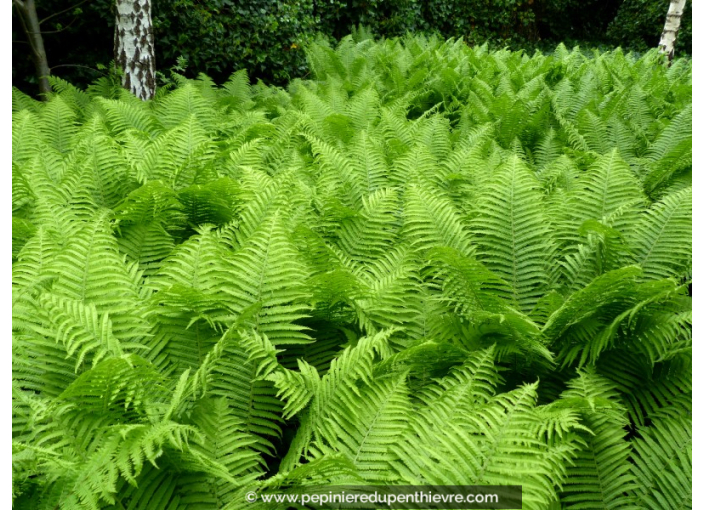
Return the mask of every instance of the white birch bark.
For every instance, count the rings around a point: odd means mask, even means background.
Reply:
[[[682,15],[686,4],[686,0],[671,0],[659,45],[660,52],[667,55],[670,62],[674,56],[674,47],[681,22]]]
[[[153,99],[155,91],[155,72],[154,39],[152,25],[150,0],[117,0],[117,6],[114,42],[115,62],[123,71],[122,85],[137,97],[143,100]]]

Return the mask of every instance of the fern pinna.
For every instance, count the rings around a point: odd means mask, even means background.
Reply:
[[[104,79],[84,91],[54,78],[54,96],[42,104],[13,89],[13,504],[15,509],[236,509],[267,506],[243,500],[244,492],[328,484],[522,484],[525,509],[692,508],[691,201],[691,63],[683,59],[665,67],[655,51],[637,58],[619,51],[587,54],[559,46],[552,55],[513,53],[418,37],[376,42],[357,35],[332,48],[321,42],[308,48],[312,79],[292,81],[287,90],[251,83],[241,70],[220,88],[205,76],[192,80],[175,76],[176,87],[161,89],[152,102],[141,102]]]

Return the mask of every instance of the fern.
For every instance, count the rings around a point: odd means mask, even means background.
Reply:
[[[12,236],[13,509],[278,509],[281,504],[245,501],[247,492],[328,493],[330,485],[522,485],[524,508],[692,508],[692,306],[691,63],[679,61],[664,69],[656,50],[640,56],[557,47],[548,57],[418,36],[376,41],[362,28],[333,46],[321,40],[305,47],[312,79],[292,81],[285,89],[252,83],[242,69],[220,87],[204,74],[193,80],[179,75],[150,102],[141,102],[107,77],[83,91],[57,78],[47,102],[37,102],[13,88]]]
[[[301,282],[306,279],[306,267],[297,262],[297,255],[294,247],[290,241],[279,217],[276,214],[257,231],[246,242],[228,261],[227,277],[222,283],[222,292],[232,299],[234,310],[239,314],[254,306],[260,308],[250,320],[258,331],[269,336],[274,343],[298,343],[308,341],[308,337],[295,322],[304,317],[307,307],[304,302],[306,298]]]
[[[479,212],[473,222],[476,243],[480,246],[479,259],[511,285],[511,299],[524,311],[528,311],[536,304],[538,297],[544,293],[548,281],[546,263],[552,249],[545,217],[540,212],[540,195],[536,192],[537,182],[515,155],[497,174],[494,182],[488,185],[483,195],[484,199],[477,206]]]
[[[643,268],[645,278],[656,278],[679,277],[684,276],[691,265],[691,187],[675,193],[669,194],[649,209],[638,224],[633,226],[631,241],[636,262]]]
[[[638,488],[634,490],[638,503],[647,508],[683,508],[692,506],[692,487],[690,479],[692,459],[692,448],[691,427],[684,418],[655,421],[651,427],[642,429],[640,438],[634,441],[635,459],[635,475],[642,481]]]
[[[586,446],[577,456],[573,467],[568,468],[565,486],[565,494],[562,499],[568,508],[637,508],[630,492],[636,488],[636,479],[628,462],[629,446],[624,437],[626,432],[617,425],[624,424],[623,413],[615,393],[606,380],[591,372],[585,372],[569,383],[570,389],[561,396],[575,408],[582,407],[582,415],[589,432],[584,434]]]

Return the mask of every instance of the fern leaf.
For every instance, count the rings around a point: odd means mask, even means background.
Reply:
[[[581,410],[585,425],[592,433],[583,433],[583,438],[586,444],[578,453],[572,466],[567,469],[568,474],[563,490],[561,501],[567,508],[581,509],[594,508],[638,508],[630,492],[638,486],[631,465],[628,461],[630,446],[625,439],[623,410],[613,389],[608,382],[593,372],[585,372],[569,383],[570,388],[561,396],[574,407]]]
[[[511,298],[523,311],[529,311],[545,291],[548,281],[546,260],[550,257],[552,249],[545,217],[540,210],[540,196],[537,190],[538,184],[527,168],[515,155],[497,174],[494,182],[488,186],[478,206],[479,212],[472,223],[474,238],[479,247],[477,257],[511,286]]]
[[[275,345],[289,343],[304,343],[309,341],[309,336],[303,332],[305,328],[294,323],[305,316],[309,306],[305,305],[306,294],[302,283],[307,277],[306,267],[299,262],[296,250],[289,238],[279,214],[275,214],[253,234],[234,256],[229,257],[227,281],[223,283],[222,291],[233,300],[235,312],[241,314],[249,307],[258,303],[262,308],[251,320],[253,326],[261,333],[266,334]]]
[[[646,508],[678,509],[692,507],[692,435],[691,424],[684,418],[655,420],[652,425],[639,430],[641,436],[633,442],[635,466],[633,470],[639,482],[634,491],[637,503]]]
[[[635,260],[643,269],[643,278],[648,279],[674,277],[681,277],[691,265],[691,251],[692,191],[690,187],[678,192],[666,195],[663,199],[644,212],[642,217],[629,233]]]

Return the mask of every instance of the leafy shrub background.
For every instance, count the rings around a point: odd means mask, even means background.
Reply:
[[[490,43],[494,47],[502,47],[551,50],[560,42],[590,46],[620,46],[642,52],[657,45],[668,7],[668,1],[629,0],[610,2],[595,0],[506,0],[488,2],[476,0],[302,0],[254,0],[250,2],[231,0],[153,0],[157,67],[165,73],[175,65],[179,56],[187,57],[186,76],[195,77],[202,72],[221,83],[234,71],[247,68],[251,78],[281,85],[291,78],[305,76],[308,70],[302,48],[316,37],[317,32],[339,40],[360,24],[376,35],[397,36],[409,32],[437,33],[443,37],[458,37],[470,44]],[[96,64],[107,65],[112,59],[114,1],[96,0],[79,5],[76,16],[68,12],[48,22],[42,27],[51,33],[45,35],[49,62],[57,76],[77,84],[87,85],[105,71],[96,70]],[[17,17],[13,13],[13,85],[33,94],[34,71]],[[691,2],[689,2],[676,48],[679,53],[691,53]],[[39,17],[43,18],[73,6],[73,0],[46,0],[37,4]]]
[[[657,25],[663,21],[670,3],[666,0],[625,0],[619,9],[616,17],[609,25],[607,35],[608,39],[616,44],[624,45],[638,51],[644,52],[658,44],[661,32]],[[688,1],[683,15],[681,29],[678,35],[676,51],[681,51],[690,55],[692,51],[692,1]]]
[[[181,55],[187,59],[189,74],[196,76],[200,71],[222,81],[234,71],[245,68],[255,77],[264,77],[276,83],[285,83],[294,77],[302,76],[306,72],[305,55],[301,48],[310,41],[316,29],[311,0],[259,0],[240,2],[229,0],[209,0],[205,2],[190,0],[157,0],[154,7],[154,22],[157,41],[157,62],[162,61],[167,65]]]

